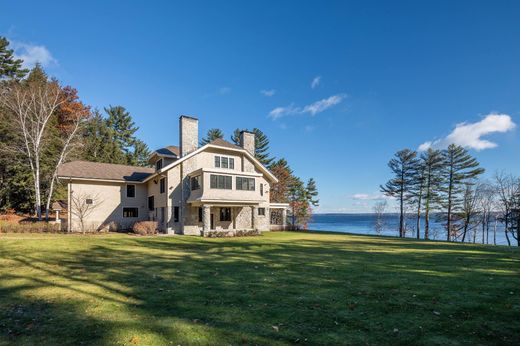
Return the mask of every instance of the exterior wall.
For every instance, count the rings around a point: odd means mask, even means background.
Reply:
[[[135,184],[136,188],[136,194],[135,198],[130,198],[126,197],[126,183],[121,183],[82,181],[73,181],[69,182],[69,195],[72,201],[69,201],[70,231],[81,231],[79,208],[75,207],[75,201],[91,198],[94,202],[89,213],[83,213],[85,216],[84,226],[86,231],[93,231],[109,227],[116,227],[119,229],[129,229],[137,221],[148,220],[148,215],[146,201],[147,189],[144,184]],[[123,218],[123,207],[138,207],[138,218]]]
[[[168,181],[166,174],[163,175],[163,176],[152,179],[146,183],[147,190],[146,203],[146,207],[148,218],[148,220],[153,220],[158,222],[158,226],[160,230],[164,231],[167,227],[168,215],[168,191],[167,187],[169,186]],[[148,205],[148,196],[154,196],[154,210],[149,212]],[[162,177],[166,178],[165,187],[166,185],[166,191],[161,194],[160,191],[160,180]],[[164,208],[164,216],[162,213],[161,208]]]

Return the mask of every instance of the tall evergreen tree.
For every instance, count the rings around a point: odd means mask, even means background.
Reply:
[[[274,162],[274,158],[270,157],[269,150],[269,140],[267,136],[258,128],[254,128],[251,132],[255,133],[255,156],[264,166],[268,167]],[[240,145],[240,134],[241,130],[236,128],[231,137],[231,139],[236,145]]]
[[[319,205],[318,192],[315,180],[312,178],[310,178],[307,183],[306,188],[306,198],[310,205],[315,206],[315,207]]]
[[[464,192],[465,184],[470,184],[480,175],[484,173],[484,169],[479,167],[478,161],[468,153],[466,149],[458,145],[450,144],[447,149],[443,150],[443,169],[442,173],[443,177],[442,197],[441,202],[446,211],[446,221],[447,239],[449,242],[458,230],[454,227],[453,220],[454,212],[461,211],[463,200],[460,195]]]
[[[421,218],[421,214],[423,205],[424,194],[426,179],[426,168],[424,162],[421,160],[417,160],[412,177],[411,198],[410,202],[416,209],[416,238],[420,239]]]
[[[84,131],[84,145],[82,153],[82,159],[89,161],[107,163],[126,164],[126,158],[125,154],[119,146],[114,140],[115,136],[114,130],[108,126],[107,122],[99,112],[100,111],[94,110],[94,115],[87,124]]]
[[[213,129],[209,129],[205,137],[204,138],[200,140],[200,146],[203,146],[211,142],[216,139],[220,138],[224,138],[224,134],[223,133],[220,129],[216,128],[211,128]]]
[[[20,79],[24,77],[30,71],[22,67],[23,60],[15,58],[13,50],[8,48],[10,42],[4,37],[0,37],[0,80],[7,79]]]
[[[394,158],[389,161],[388,165],[395,177],[391,179],[384,185],[380,186],[381,191],[388,196],[396,198],[399,202],[400,211],[399,222],[399,237],[405,237],[405,203],[411,198],[412,194],[411,189],[413,185],[413,174],[417,163],[416,152],[409,149],[404,149],[396,153]]]
[[[421,154],[421,161],[424,168],[424,190],[423,194],[424,198],[424,213],[425,221],[424,238],[429,240],[429,228],[430,212],[438,207],[439,203],[439,196],[442,180],[441,172],[443,165],[443,157],[441,151],[430,148],[427,151]]]
[[[135,133],[140,128],[136,126],[129,112],[123,106],[110,106],[104,109],[108,116],[106,120],[107,126],[112,129],[113,140],[124,153],[125,159],[125,163],[128,165],[136,165],[145,166],[149,163],[147,161],[150,154],[148,147],[144,142],[136,138]]]

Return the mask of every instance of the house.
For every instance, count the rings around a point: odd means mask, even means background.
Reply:
[[[129,229],[137,221],[152,220],[157,221],[160,232],[171,234],[202,235],[211,231],[224,231],[251,230],[266,231],[285,227],[287,204],[269,202],[270,185],[277,182],[277,178],[254,157],[255,134],[244,130],[240,135],[240,147],[219,138],[199,148],[198,119],[183,115],[179,119],[179,146],[169,146],[152,152],[149,162],[152,168],[79,161],[65,163],[59,167],[58,174],[60,181],[68,186],[68,209],[66,226],[69,231],[86,230],[97,230],[107,228]]]

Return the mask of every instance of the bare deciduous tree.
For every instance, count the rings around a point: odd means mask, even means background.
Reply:
[[[504,223],[504,230],[507,242],[510,247],[511,243],[509,236],[509,218],[507,217],[510,213],[515,204],[516,198],[520,193],[520,180],[512,175],[501,172],[497,172],[494,179],[496,184],[497,202],[498,208],[502,216],[501,218]],[[520,241],[518,241],[518,242],[520,246]]]
[[[462,209],[459,215],[461,223],[462,235],[461,241],[464,242],[468,233],[468,231],[475,230],[478,224],[478,220],[477,218],[480,212],[479,206],[480,204],[480,191],[472,184],[466,183],[464,188],[462,204]]]
[[[477,184],[477,189],[479,192],[479,208],[481,212],[480,217],[481,215],[481,224],[482,236],[481,240],[482,244],[489,243],[489,230],[490,224],[492,217],[493,212],[496,206],[496,193],[494,188],[492,184],[486,181]],[[476,240],[476,235],[475,233],[473,241],[475,244]]]
[[[103,203],[98,194],[93,195],[81,192],[76,194],[73,190],[71,193],[70,200],[71,205],[70,208],[71,215],[76,217],[79,221],[81,232],[84,233],[86,232],[86,219]],[[72,227],[69,225],[69,229]]]
[[[379,201],[374,204],[373,209],[375,216],[375,223],[374,225],[375,231],[378,235],[381,234],[384,228],[384,217],[387,207],[387,202],[388,201],[384,200],[383,201]]]
[[[21,83],[13,82],[5,85],[0,93],[0,105],[12,113],[15,124],[14,129],[20,130],[21,143],[13,143],[13,150],[20,152],[25,156],[30,166],[34,185],[35,198],[34,205],[35,213],[41,221],[41,201],[42,197],[41,184],[41,156],[45,145],[47,130],[50,124],[50,120],[59,106],[65,101],[62,95],[61,89],[57,82],[44,83],[38,82]]]

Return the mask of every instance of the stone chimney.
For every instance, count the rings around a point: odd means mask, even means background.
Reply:
[[[183,157],[192,152],[198,149],[198,119],[193,117],[182,115],[179,119],[179,129],[180,139],[179,143],[180,147],[180,156]]]
[[[255,135],[253,132],[245,131],[241,131],[240,134],[240,146],[254,156],[255,154]]]

